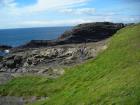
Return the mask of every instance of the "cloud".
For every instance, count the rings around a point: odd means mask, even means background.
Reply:
[[[6,16],[5,17],[9,16],[10,17],[12,15],[17,15],[19,11],[18,12],[18,8],[16,8],[18,4],[18,3],[15,2],[15,0],[0,0],[0,17]]]
[[[32,20],[34,19],[22,20],[23,21],[19,20],[13,21],[9,20],[8,22],[6,21],[0,21],[0,22],[2,25],[1,24],[0,28],[17,28],[21,27],[19,28],[30,27],[39,27],[54,26],[74,26],[78,24],[84,23],[95,22],[101,22],[105,21],[114,22],[118,22],[131,23],[135,23],[140,22],[139,19],[140,21],[140,16],[117,16],[116,18],[116,15],[107,15],[105,16],[89,16],[81,17],[79,20],[78,18],[72,19],[62,19],[64,20],[58,19],[39,20],[37,19]],[[6,24],[4,23],[7,22]]]
[[[64,8],[70,6],[75,6],[75,5],[87,2],[89,0],[38,0],[36,4],[23,8],[25,10],[27,10],[33,12],[45,11],[49,9],[56,9],[57,10],[59,8]]]
[[[22,26],[62,26],[71,25],[75,25],[80,23],[84,23],[88,21],[89,20],[79,19],[68,19],[64,20],[52,20],[54,21],[46,20],[40,21],[36,20],[30,21],[26,21],[22,22]]]
[[[27,27],[33,27],[52,26],[59,26],[74,25],[82,23],[92,22],[103,21],[122,22],[127,22],[125,23],[132,22],[139,22],[140,18],[139,13],[135,11],[137,10],[132,8],[134,8],[135,7],[130,7],[133,9],[128,9],[125,7],[127,9],[122,10],[120,9],[115,10],[113,9],[109,10],[105,10],[101,8],[97,8],[97,6],[95,10],[94,6],[90,7],[89,4],[91,0],[36,0],[36,2],[32,4],[26,5],[28,4],[20,6],[22,4],[18,4],[21,3],[16,1],[18,0],[0,0],[0,24],[1,22],[0,28],[8,28]],[[139,0],[135,0],[137,1]]]
[[[12,8],[16,6],[18,4],[14,1],[16,0],[0,0],[0,7],[3,8],[1,7],[8,8]]]
[[[105,17],[101,16],[95,16],[85,17],[78,19],[73,19],[57,20],[52,20],[54,21],[50,20],[45,20],[41,21],[35,20],[24,21],[21,23],[23,27],[26,26],[24,27],[29,26],[36,26],[34,27],[41,26],[64,26],[75,25],[83,23],[96,22],[101,22],[105,21],[114,22],[121,22],[130,23],[134,23],[139,22],[140,18],[140,16],[135,16],[137,17],[131,16],[120,16],[116,17],[115,15],[110,16],[111,15],[107,16],[103,16]]]
[[[90,0],[37,0],[37,2],[31,5],[27,5],[23,7],[24,6],[20,7],[19,5],[21,4],[19,4],[14,0],[0,0],[0,7],[6,8],[7,10],[7,12],[13,12],[14,10],[14,14],[16,10],[17,14],[29,13],[44,12],[42,11],[55,10],[62,9],[70,7],[76,7],[76,6],[85,4],[85,3]]]
[[[80,8],[76,9],[71,8],[69,9],[65,9],[60,11],[63,13],[75,15],[92,15],[96,12],[95,8]]]

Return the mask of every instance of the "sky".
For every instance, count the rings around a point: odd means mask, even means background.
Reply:
[[[15,28],[37,27],[60,26],[67,26],[76,25],[81,23],[94,22],[99,22],[108,21],[112,22],[135,23],[140,22],[140,0],[0,0],[0,29]]]

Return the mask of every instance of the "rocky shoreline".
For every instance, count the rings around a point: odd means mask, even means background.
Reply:
[[[41,74],[47,74],[45,75],[56,77],[63,74],[64,73],[64,69],[65,67],[69,67],[74,65],[79,64],[89,59],[94,58],[98,55],[99,52],[106,48],[107,48],[106,43],[109,37],[113,35],[118,30],[124,27],[124,24],[120,23],[101,22],[97,22],[95,23],[91,23],[81,24],[77,26],[75,26],[72,30],[64,32],[60,37],[55,40],[47,41],[41,41],[43,40],[37,41],[32,41],[22,46],[16,47],[17,48],[12,48],[8,46],[3,47],[5,46],[0,47],[4,50],[6,49],[10,49],[10,53],[2,58],[0,62],[0,73],[16,73],[23,74],[21,73]]]
[[[104,48],[106,40],[105,40],[98,42],[94,43],[90,43],[84,44],[86,43],[81,44],[73,45],[72,44],[56,46],[52,47],[44,48],[38,48],[24,49],[20,49],[15,51],[13,50],[9,55],[5,56],[0,64],[0,72],[13,73],[43,73],[43,74],[45,73],[49,75],[53,75],[52,74],[56,75],[63,74],[61,69],[64,67],[66,67],[81,63],[88,59],[96,57],[96,56],[100,50],[101,51]],[[56,71],[52,71],[56,68],[60,68],[60,71],[54,70]]]

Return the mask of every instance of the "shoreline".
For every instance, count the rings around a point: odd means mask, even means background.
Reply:
[[[66,31],[59,37],[57,39],[53,40],[33,40],[23,45],[16,47],[5,46],[1,46],[1,48],[4,52],[6,54],[0,63],[0,72],[19,73],[27,73],[25,72],[32,73],[45,73],[51,75],[59,75],[63,74],[63,69],[65,66],[67,67],[82,63],[83,62],[89,59],[94,58],[98,55],[99,52],[106,48],[106,41],[115,33],[119,30],[124,27],[124,24],[122,23],[101,22],[100,22],[95,22],[97,23],[90,23],[82,24],[75,26],[72,30]]]

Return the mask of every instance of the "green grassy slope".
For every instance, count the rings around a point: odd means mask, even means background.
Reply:
[[[31,76],[27,76],[21,77],[14,79],[5,85],[0,86],[0,94],[3,95],[27,96],[48,96],[49,99],[41,101],[34,103],[34,105],[140,105],[140,24],[135,25],[127,27],[117,32],[111,39],[108,43],[108,49],[98,56],[96,60],[91,60],[86,63],[72,68],[66,72],[63,76],[58,79],[54,80],[48,79],[44,77]]]

